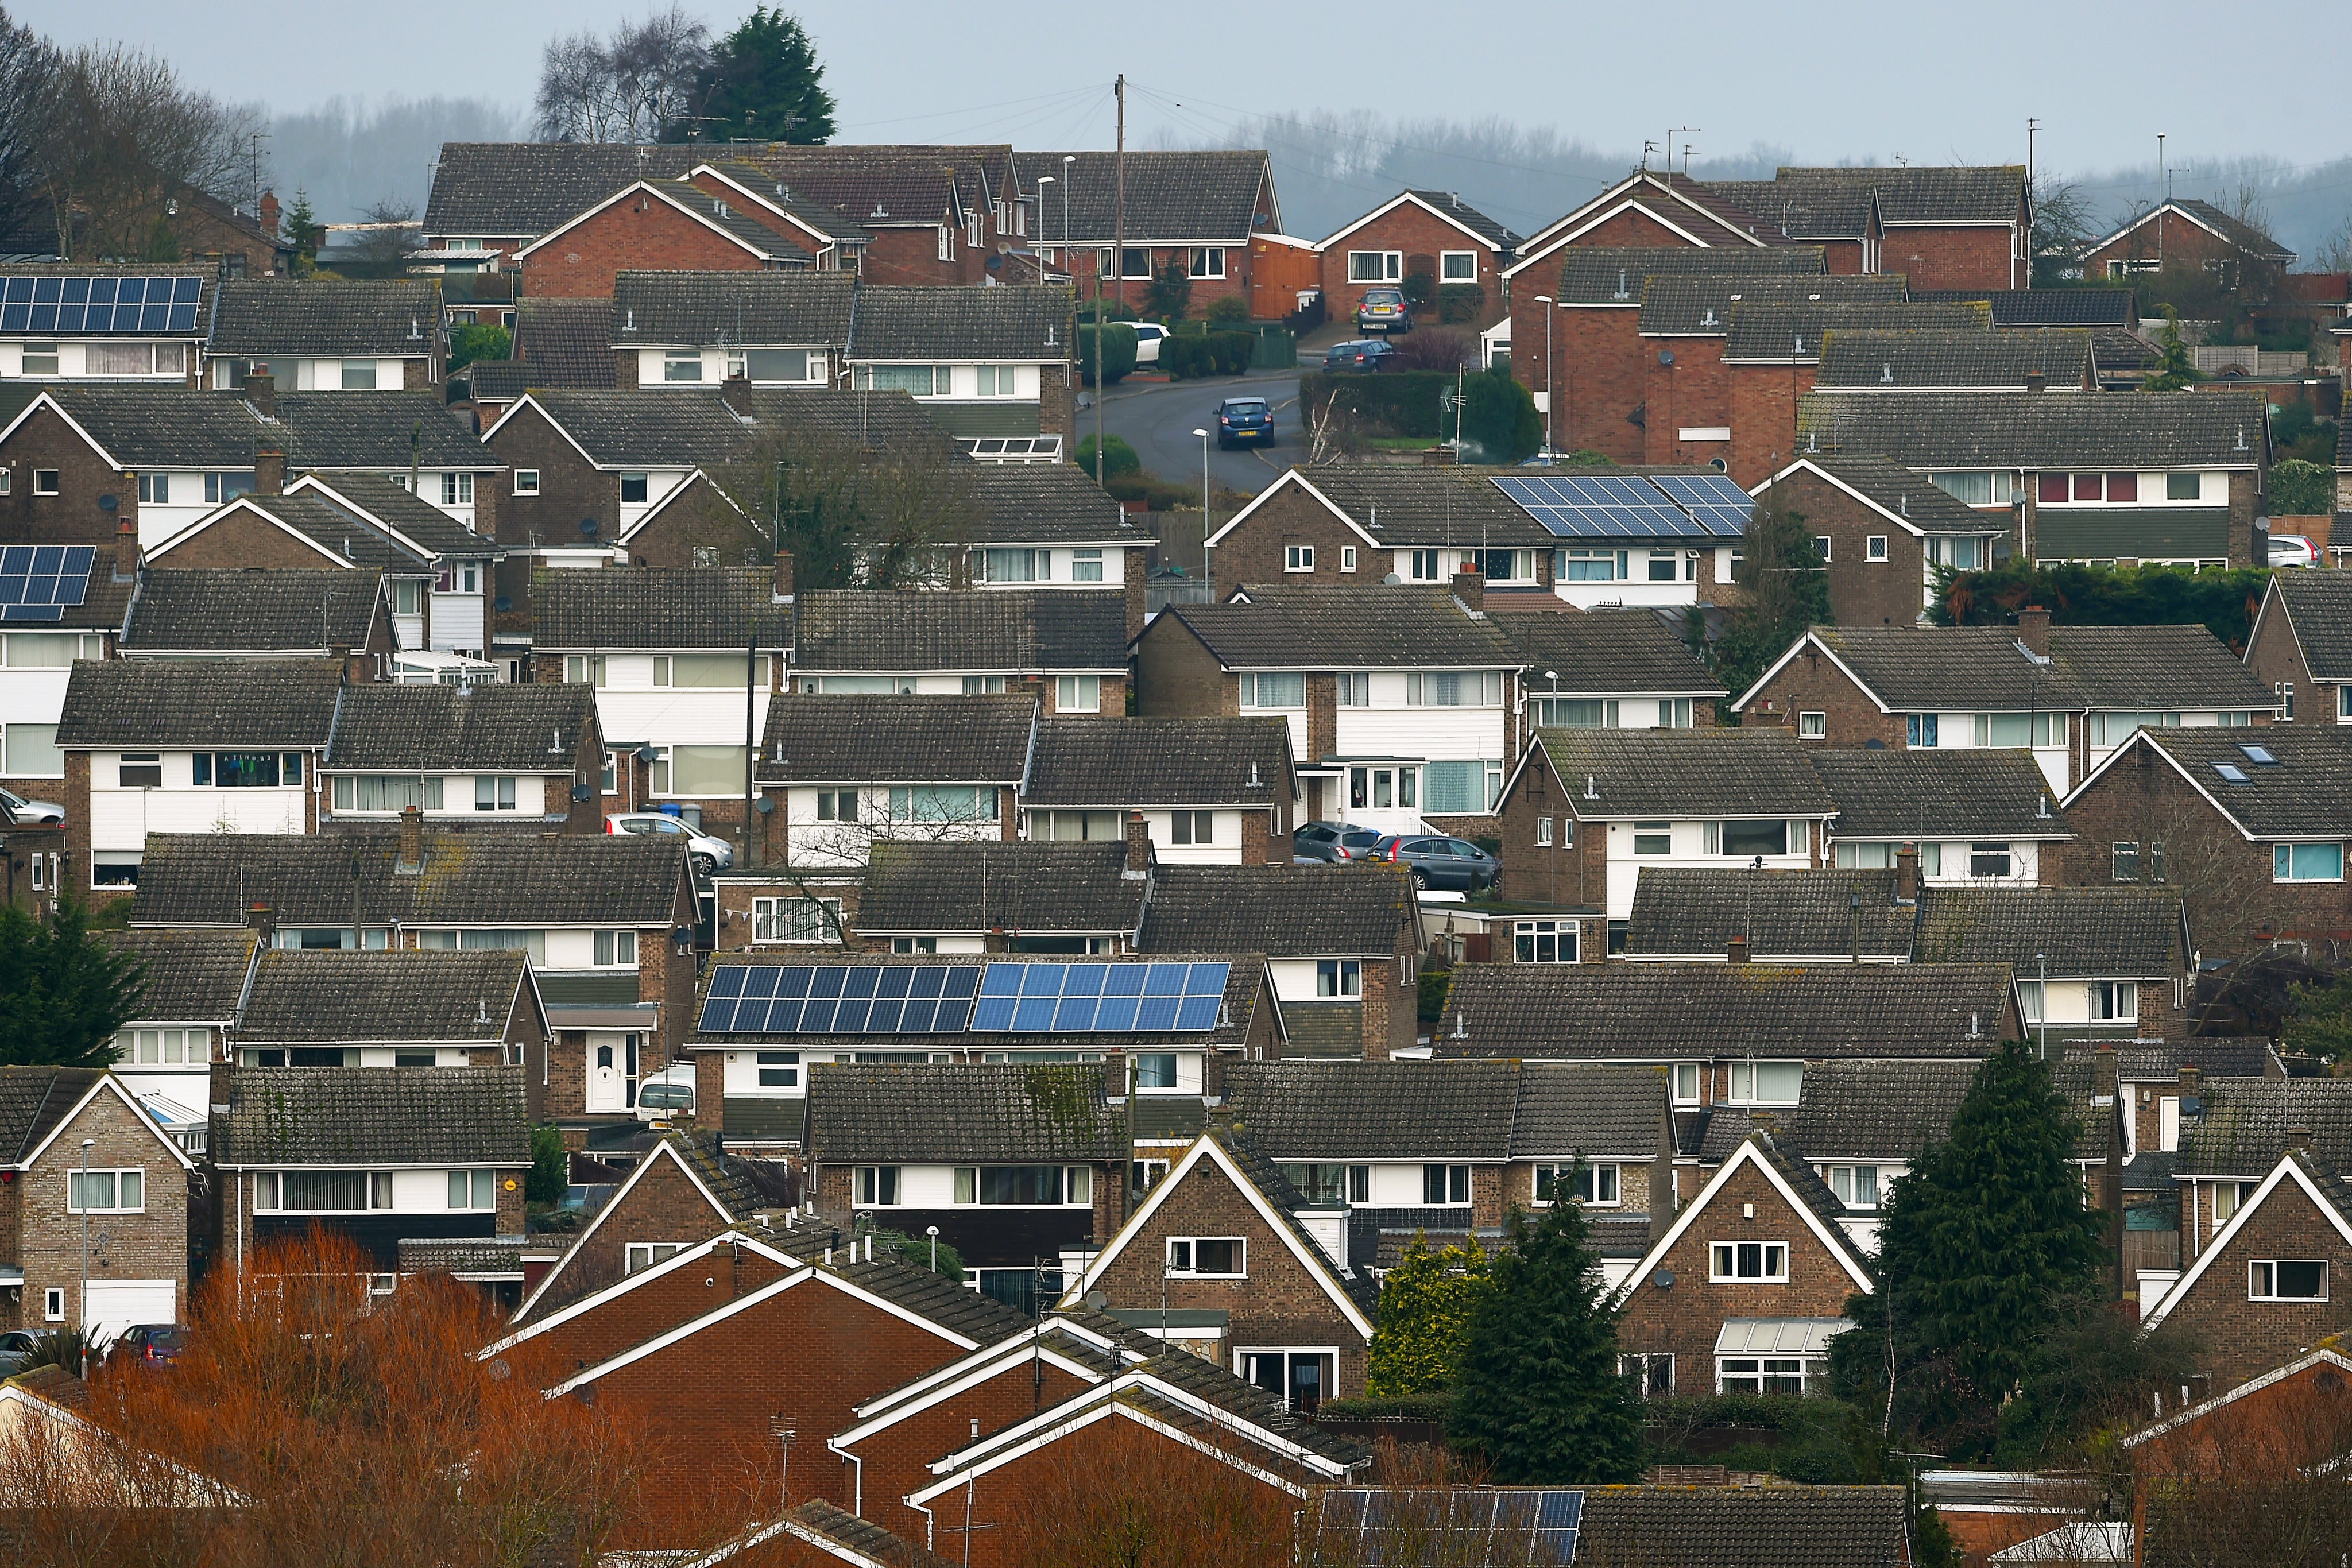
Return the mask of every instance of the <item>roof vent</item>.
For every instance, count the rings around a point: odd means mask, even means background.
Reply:
[[[1588,774],[1584,798],[1589,800],[1596,800],[1600,799],[1597,790],[1596,781],[1594,776]]]
[[[1891,363],[1884,363],[1882,369],[1881,384],[1892,384],[1895,379],[1892,373]]]
[[[408,335],[409,341],[421,341],[421,333],[418,320],[415,317],[412,317],[411,329]]]
[[[634,310],[632,307],[627,310],[624,331],[628,332],[633,332],[636,329],[634,319]]]
[[[2046,821],[2052,819],[2047,794],[2037,794],[2037,820]]]
[[[1817,302],[1821,300],[1823,297],[1819,293],[1812,293],[1808,296],[1808,300]]]
[[[560,728],[552,728],[551,732],[551,744],[548,749],[550,755],[562,755],[562,749]]]
[[[1718,324],[1717,319],[1711,307],[1709,306],[1700,325],[1711,327]]]
[[[2237,428],[2234,450],[2244,453],[2248,448],[2242,425]]]
[[[1908,515],[1907,505],[1907,492],[1902,495],[1899,499],[1900,514],[1906,518]]]
[[[1969,1020],[1969,1038],[1972,1040],[1980,1038],[1980,1014],[1975,1010],[1971,1010]]]
[[[1467,1039],[1466,1027],[1466,1013],[1457,1009],[1454,1034],[1453,1038],[1458,1040]]]
[[[1614,298],[1621,299],[1630,298],[1627,272],[1621,268],[1619,283]]]
[[[1370,507],[1368,528],[1371,529],[1379,529],[1381,526],[1377,514],[1377,506]]]
[[[1254,759],[1251,765],[1250,777],[1248,782],[1249,788],[1255,789],[1263,787],[1259,772],[1258,763]]]
[[[487,1024],[492,1021],[487,1010],[487,1003],[478,998],[478,1011],[475,1022],[478,1024]]]

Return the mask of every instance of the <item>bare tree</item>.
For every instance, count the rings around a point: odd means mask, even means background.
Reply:
[[[403,199],[386,198],[373,204],[363,212],[360,225],[353,232],[355,236],[339,259],[338,270],[345,276],[358,277],[393,277],[404,274],[410,253],[421,246],[422,236],[415,204]]]
[[[45,108],[51,100],[62,63],[58,51],[44,38],[13,21],[0,9],[0,235],[16,234],[42,206],[40,163],[46,130]]]
[[[2352,209],[2347,209],[2345,214],[2314,250],[2313,260],[2318,270],[2325,272],[2352,272]]]
[[[246,114],[227,110],[207,96],[183,88],[168,61],[119,46],[86,46],[64,56],[38,111],[42,127],[36,163],[55,218],[61,254],[96,258],[143,256],[168,200],[191,188],[235,199],[239,172],[247,168],[251,126]]]
[[[755,434],[734,461],[707,471],[715,492],[692,526],[730,564],[740,549],[751,559],[768,559],[754,552],[776,548],[795,556],[795,583],[803,589],[934,587],[961,580],[963,551],[982,508],[971,485],[972,466],[949,442],[898,442],[878,451],[849,433],[781,411],[761,419]]]
[[[588,30],[550,40],[543,53],[541,79],[535,102],[535,129],[540,140],[593,142],[651,142],[688,113],[695,84],[710,62],[709,29],[677,4],[635,23],[622,23],[607,40]]]

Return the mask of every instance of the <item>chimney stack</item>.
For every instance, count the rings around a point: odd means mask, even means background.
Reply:
[[[778,550],[772,564],[772,594],[779,600],[792,600],[795,593],[795,561],[792,551]]]
[[[261,227],[272,237],[279,235],[281,210],[280,204],[273,191],[265,191],[259,198],[257,207],[257,217]]]
[[[2049,657],[2051,616],[2047,609],[2039,605],[2029,605],[2018,611],[2018,638],[2032,654],[2041,658]]]
[[[135,581],[141,559],[141,554],[135,520],[129,517],[122,517],[118,523],[113,578],[116,582]]]
[[[2030,392],[2041,392],[2045,391],[2047,386],[2047,377],[2042,371],[2029,371],[2025,379],[2025,388]]]
[[[1128,814],[1125,829],[1126,856],[1126,873],[1130,876],[1147,876],[1152,868],[1154,858],[1146,819],[1140,811],[1130,810]]]
[[[1484,579],[1480,573],[1471,569],[1456,571],[1453,580],[1453,595],[1471,611],[1484,612]]]
[[[256,933],[264,946],[268,945],[274,931],[274,910],[268,904],[256,900],[246,912],[245,924],[248,929]]]
[[[736,374],[726,377],[719,389],[721,399],[730,411],[740,418],[752,418],[751,387],[747,375]]]
[[[2308,1154],[2312,1145],[2312,1132],[2308,1126],[2297,1125],[2287,1128],[2288,1147],[2292,1150]]]
[[[1736,935],[1729,937],[1727,944],[1727,962],[1734,966],[1745,966],[1750,961],[1749,938],[1744,935]]]
[[[420,873],[423,868],[423,824],[421,810],[414,805],[404,809],[400,814],[398,845],[395,870],[404,873]]]
[[[245,400],[263,419],[276,419],[274,375],[268,369],[247,369],[243,386]]]
[[[257,448],[255,455],[255,474],[254,493],[265,497],[276,497],[283,494],[286,468],[286,456],[283,449],[264,445]]]
[[[1919,855],[1916,843],[1906,842],[1899,847],[1895,858],[1895,899],[1900,904],[1916,904],[1919,897],[1920,881]]]
[[[2112,1043],[2100,1043],[2095,1053],[2095,1096],[2105,1096],[2111,1103],[2118,1092],[2118,1059]]]
[[[2200,1096],[2201,1090],[2201,1069],[2197,1065],[2184,1063],[2177,1070],[2177,1085],[2183,1099]]]

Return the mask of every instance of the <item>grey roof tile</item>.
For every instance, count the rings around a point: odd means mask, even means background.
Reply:
[[[256,568],[190,570],[154,567],[142,574],[122,644],[126,652],[205,651],[276,653],[308,653],[324,657],[335,647],[360,649],[371,646],[373,625],[386,613],[379,574],[373,572]]]
[[[1252,586],[1244,590],[1248,601],[1207,605],[1171,605],[1163,612],[1192,630],[1228,669],[1333,669],[1421,667],[1433,664],[1508,669],[1524,664],[1523,657],[1487,618],[1474,615],[1444,587],[1380,586],[1301,589]]]
[[[1578,814],[1585,818],[1717,815],[1741,816],[1829,816],[1836,808],[1811,766],[1810,755],[1785,728],[1772,727],[1629,730],[1546,728],[1536,733],[1560,779],[1570,787]]]
[[[1962,1061],[1863,1060],[1825,1061],[1806,1068],[1800,1106],[1778,1114],[1779,1142],[1805,1160],[1864,1159],[1907,1161],[1948,1134],[1952,1118],[1979,1070],[1975,1063]]]
[[[1503,1162],[1512,1155],[1512,1117],[1518,1095],[1517,1072],[1510,1061],[1330,1061],[1234,1064],[1225,1069],[1225,1102],[1234,1124],[1246,1130],[1272,1157],[1282,1162],[1380,1159]]]
[[[433,279],[315,280],[235,278],[221,282],[208,352],[258,357],[283,355],[333,355],[430,359],[436,354],[441,302],[439,284]]]
[[[1457,193],[1427,188],[1412,188],[1410,193],[1436,209],[1448,218],[1473,229],[1497,249],[1507,250],[1517,246],[1522,237],[1507,227],[1464,202]]]
[[[1517,647],[1528,672],[1528,691],[1536,695],[1634,693],[1679,694],[1697,697],[1731,695],[1656,612],[1643,609],[1597,609],[1578,613],[1489,608],[1489,620]]]
[[[58,724],[58,744],[80,748],[132,746],[147,748],[180,746],[319,747],[327,738],[344,673],[340,659],[289,659],[215,663],[134,660],[77,664],[70,675]]]
[[[0,1067],[0,1166],[21,1165],[71,1112],[83,1098],[107,1076],[100,1069],[10,1065]]]
[[[626,469],[722,464],[738,455],[748,439],[745,426],[717,392],[656,388],[612,391],[554,390],[532,392],[532,403],[602,469]]]
[[[224,1168],[432,1165],[526,1166],[532,1161],[522,1067],[239,1069],[229,1080],[227,1107],[213,1113],[209,1143],[214,1160]]]
[[[616,360],[610,346],[609,308],[604,299],[526,296],[516,302],[512,372],[520,382],[509,391],[517,392],[527,387],[581,390],[612,390],[616,385]],[[488,390],[478,381],[478,394]]]
[[[918,1066],[821,1063],[809,1069],[809,1159],[813,1165],[882,1160],[933,1163],[1055,1161],[1094,1162],[1124,1158],[1125,1136],[1123,1118],[1103,1097],[1103,1069],[1098,1063]]]
[[[2352,573],[2281,571],[2271,574],[2271,609],[2284,609],[2294,640],[2315,680],[2340,682],[2352,681]],[[2352,422],[2346,422],[2345,429],[2352,432]]]
[[[380,572],[408,576],[431,575],[433,563],[427,556],[404,543],[358,514],[335,504],[315,489],[273,496],[249,495],[237,497],[235,505],[268,517],[316,547],[325,556],[317,565],[333,570],[333,560],[371,574]],[[168,563],[173,557],[164,551],[159,558]]]
[[[772,427],[819,434],[875,453],[933,452],[969,469],[959,468],[957,485],[976,496],[984,496],[993,465],[968,464],[962,450],[909,393],[834,388],[751,388],[746,402],[762,431]],[[1021,468],[1024,473],[1069,473],[1062,465],[1043,465]],[[1089,483],[1098,504],[1109,499]]]
[[[1900,1486],[1643,1487],[1586,1488],[1575,1556],[1587,1568],[1635,1568],[1636,1564],[1701,1568],[1801,1561],[1811,1568],[1885,1568],[1909,1560],[1908,1503]]]
[[[2173,198],[2165,205],[2210,231],[2239,250],[2281,267],[2292,266],[2297,256],[2264,232],[2243,222],[2212,204],[2197,199]],[[2142,225],[2150,219],[2145,215],[2137,221]]]
[[[1803,455],[1797,461],[1827,475],[1922,531],[1982,534],[1988,529],[1987,517],[1912,469],[1867,454]],[[1759,500],[1771,493],[1770,480],[1755,488]]]
[[[1365,464],[1292,470],[1296,482],[1307,483],[1384,546],[1407,547],[1423,545],[1488,548],[1552,549],[1558,538],[1493,485],[1493,477],[1512,471],[1490,466],[1393,467]]]
[[[2087,330],[1961,331],[1905,328],[1902,331],[1838,327],[1820,340],[1821,360],[1815,387],[1902,392],[1927,389],[2028,389],[2031,377],[2041,376],[2052,392],[2079,391],[2093,384],[2092,340]]]
[[[483,471],[503,469],[504,464],[446,406],[440,391],[424,390],[277,393],[276,404],[289,470],[364,468],[391,473],[413,468]]]
[[[140,387],[68,384],[40,389],[125,470],[175,468],[250,470],[257,446],[284,440],[281,429],[262,419],[238,393],[173,387]]]
[[[1876,751],[1835,749],[1814,752],[1811,760],[1837,808],[1834,839],[1963,838],[2002,839],[2070,838],[2073,832],[2051,797],[2048,780],[2027,751],[1988,747],[1954,749],[1928,748]]]
[[[1017,675],[1067,672],[1123,672],[1127,664],[1126,599],[1123,591],[1073,590],[983,590],[942,591],[848,591],[802,592],[794,604],[795,670],[802,672],[995,672]]]
[[[1722,357],[1726,362],[1802,363],[1822,361],[1828,336],[1859,330],[1934,331],[1942,334],[1987,337],[1988,312],[1978,305],[1920,305],[1896,296],[1891,298],[1843,298],[1832,294],[1821,299],[1776,300],[1768,295],[1734,304]]]
[[[1857,953],[1866,958],[1904,960],[1912,956],[1915,907],[1895,904],[1894,872],[1886,870],[1762,870],[1643,866],[1638,873],[1625,945],[1628,956],[1708,958],[1725,954],[1731,937],[1745,936],[1753,957],[1767,961],[1838,958]]]
[[[907,226],[927,227],[1015,194],[1012,150],[1008,144],[844,144],[816,146],[769,142],[732,145],[729,174],[749,183],[755,169],[773,184],[782,183],[791,197],[816,202],[871,231]]]
[[[846,1553],[835,1552],[850,1563],[877,1563],[895,1568],[950,1568],[953,1560],[940,1556],[921,1546],[904,1540],[879,1524],[845,1511],[822,1500],[813,1500],[793,1507],[787,1518],[846,1550]]]
[[[586,143],[446,143],[442,145],[421,230],[427,235],[479,238],[529,237],[545,234],[642,177],[677,178],[708,156],[708,149],[681,144],[646,146]]]
[[[1286,1005],[1283,1016],[1285,1037],[1279,1054],[1284,1061],[1360,1060],[1366,1056],[1362,1003],[1312,999]]]
[[[840,350],[849,340],[856,287],[856,274],[835,271],[691,272],[625,270],[615,274],[605,341],[615,347],[795,347]]]
[[[2071,1040],[2062,1042],[2064,1060],[2092,1059],[2101,1048],[2116,1050],[2120,1077],[2125,1082],[2176,1080],[2182,1066],[2197,1067],[2206,1078],[2265,1077],[2275,1047],[2263,1036],[2212,1036],[2167,1040]]]
[[[2051,664],[2038,665],[2021,648],[2013,627],[1820,627],[1811,632],[1888,709],[1903,712],[1957,708],[1998,711],[2178,708],[2268,708],[2275,699],[2203,625],[2177,626],[2060,626],[2051,630]]]
[[[583,732],[596,717],[594,687],[557,684],[457,685],[373,685],[347,687],[341,696],[322,768],[331,769],[383,769],[463,772],[568,773]]]
[[[1994,328],[2131,328],[2137,326],[2137,311],[2133,290],[2116,288],[2057,287],[2003,290],[1911,290],[1911,299],[1925,303],[1987,302]]]
[[[1751,277],[1827,276],[1822,252],[1817,247],[1734,248],[1730,247],[1570,247],[1561,252],[1556,300],[1562,306],[1596,305],[1637,306],[1643,297],[1645,280],[1654,277],[1705,275]]]
[[[782,267],[806,268],[816,259],[787,233],[780,220],[761,221],[765,214],[714,198],[686,180],[647,180],[647,187],[702,221],[711,223],[767,264]]]
[[[1874,453],[1917,468],[2126,469],[2256,468],[2262,461],[2267,428],[2260,400],[2244,392],[2147,392],[2127,397],[2059,397],[2027,392],[1929,392],[1898,398],[1825,390],[1807,393],[1799,402],[1796,431],[1802,451]]]
[[[556,571],[535,584],[535,637],[538,647],[550,650],[646,649],[742,651],[755,641],[761,649],[778,650],[790,646],[792,611],[774,599],[772,573],[763,569],[690,568]]]
[[[2257,1179],[2267,1174],[2287,1150],[2290,1129],[2307,1129],[2312,1134],[2311,1153],[2319,1166],[2341,1177],[2352,1167],[2352,1079],[2304,1079],[2232,1078],[2203,1082],[2201,1115],[2183,1117],[2178,1168],[2180,1174]]]
[[[437,556],[473,559],[495,557],[500,553],[495,541],[467,528],[463,523],[387,476],[366,471],[351,471],[326,477],[306,477],[294,487],[302,491],[324,490],[376,520],[422,549]]]
[[[1039,719],[1023,800],[1024,806],[1128,810],[1150,807],[1266,807],[1289,795],[1289,733],[1283,719],[1256,717],[1046,717]]]
[[[273,948],[260,954],[237,1038],[240,1044],[400,1042],[474,1043],[495,1046],[502,1040],[528,964],[520,951],[309,951]]]
[[[1075,295],[1067,287],[912,287],[863,286],[857,290],[855,329],[847,342],[848,355],[855,361],[918,361],[1058,362],[1070,358]]]
[[[1664,1136],[1667,1104],[1665,1074],[1660,1069],[1639,1065],[1527,1062],[1518,1068],[1518,1091],[1512,1120],[1510,1148],[1515,1158],[1579,1155],[1591,1159],[1619,1157],[1637,1160],[1654,1157]]]
[[[1089,472],[1069,464],[1016,464],[974,463],[959,478],[980,513],[969,527],[973,544],[1029,545],[1058,544],[1143,546],[1150,542],[1149,535],[1095,483]]]
[[[1277,958],[1343,956],[1385,957],[1418,945],[1411,936],[1418,921],[1411,886],[1395,866],[1359,864],[1238,866],[1172,864],[1156,868],[1137,950],[1145,952],[1248,951]]]
[[[2184,970],[2179,891],[2149,887],[2054,887],[1989,889],[1931,886],[1921,893],[1916,958],[1924,963],[1995,963],[2011,965],[2020,978],[2167,978]]]
[[[1037,705],[1030,696],[903,695],[794,696],[770,702],[757,774],[766,783],[1016,783],[1024,775]]]
[[[1124,154],[1124,235],[1126,244],[1211,243],[1238,244],[1279,222],[1259,224],[1260,214],[1277,221],[1278,214],[1256,204],[1262,183],[1271,194],[1272,182],[1268,154],[1263,151],[1130,151]],[[1022,190],[1034,188],[1038,174],[1053,174],[1060,183],[1040,221],[1047,232],[1039,241],[1074,236],[1079,244],[1110,243],[1121,183],[1113,152],[1080,150],[1068,155],[1059,152],[1022,152],[1013,155]],[[1067,234],[1062,226],[1062,197],[1069,200]],[[1076,159],[1065,170],[1065,156]]]
[[[2266,709],[2276,702],[2275,695],[2203,624],[2131,626],[2064,625],[2052,628],[2050,651],[2056,664],[2092,708],[2176,708]]]
[[[871,846],[866,880],[853,925],[861,933],[1010,931],[1099,933],[1135,931],[1142,920],[1146,882],[1126,876],[1125,841],[877,841]]]
[[[2155,745],[2252,838],[2352,836],[2352,734],[2333,726],[2273,725],[2258,729],[2168,729],[2137,731],[2130,745]],[[2274,765],[2257,765],[2242,748],[2256,745],[2276,759]],[[2216,770],[2216,763],[2235,767],[2245,782],[2230,782]]]
[[[250,930],[140,930],[105,933],[102,939],[110,949],[132,956],[142,967],[140,995],[133,1013],[134,1019],[184,1022],[231,1020],[236,1016],[259,938]]]
[[[1720,273],[1680,273],[1649,277],[1643,289],[1638,329],[1644,335],[1728,336],[1736,316],[1757,305],[1821,306],[1873,301],[1902,303],[1906,294],[1904,279],[1896,276],[1747,275],[1736,261]],[[1760,253],[1727,250],[1705,253],[1741,258]]]

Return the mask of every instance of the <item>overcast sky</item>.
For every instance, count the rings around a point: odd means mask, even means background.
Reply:
[[[1824,0],[1790,11],[1714,0],[1597,5],[1511,0],[1453,8],[1365,0],[1345,6],[975,5],[963,0],[821,0],[800,10],[825,64],[845,141],[1004,141],[1034,148],[1110,145],[1112,76],[1130,76],[1129,137],[1208,137],[1243,115],[1357,110],[1467,120],[1494,115],[1632,155],[1672,127],[1696,123],[1694,164],[1769,142],[1809,162],[1986,162],[2025,159],[2027,117],[2042,119],[2041,158],[2079,173],[2151,160],[2158,131],[2176,162],[2263,152],[2301,167],[2352,152],[2352,122],[2326,110],[2344,11],[2324,0],[2286,0],[2241,13],[2182,0],[2147,0],[2127,8],[1994,2],[1945,10]],[[236,1],[227,6],[168,0],[13,0],[6,9],[61,42],[120,38],[167,55],[194,86],[292,112],[332,98],[478,97],[526,109],[546,38],[649,10],[600,0]],[[2259,26],[2263,47],[2207,57],[2197,47]],[[750,6],[706,2],[688,6],[723,30]],[[2295,60],[2298,37],[2314,51],[2301,82],[2264,68]]]

